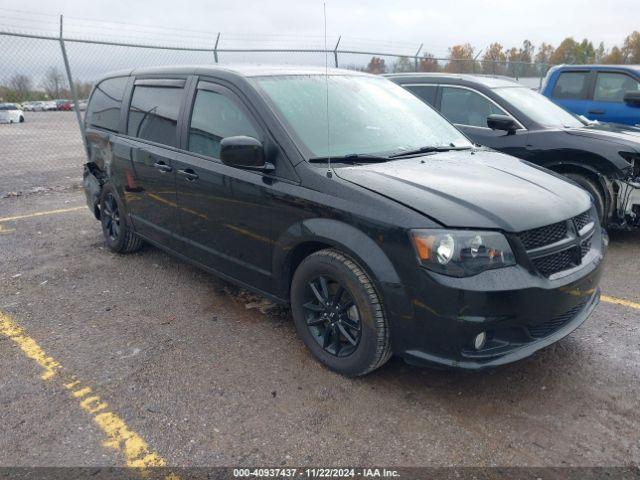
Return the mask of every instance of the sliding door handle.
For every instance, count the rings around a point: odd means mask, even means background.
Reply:
[[[183,176],[189,181],[193,182],[199,178],[199,175],[196,173],[191,169],[186,169],[182,170],[177,170],[177,173]]]

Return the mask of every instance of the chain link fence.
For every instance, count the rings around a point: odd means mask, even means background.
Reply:
[[[273,45],[273,39],[255,39],[248,45],[237,38],[224,42],[220,35],[179,37],[180,43],[166,45],[159,41],[151,42],[141,41],[126,26],[100,26],[101,38],[92,38],[84,31],[79,33],[71,28],[66,34],[61,19],[57,31],[49,31],[45,34],[33,34],[20,31],[0,30],[0,103],[16,103],[24,110],[24,123],[0,124],[0,198],[45,189],[66,188],[80,184],[84,153],[79,124],[92,86],[107,72],[147,66],[190,64],[247,64],[312,65],[337,67],[367,71],[375,74],[419,71],[428,72],[473,73],[509,76],[532,88],[538,88],[549,66],[522,62],[488,62],[477,58],[460,60],[420,55],[421,48],[413,53],[383,53],[363,48],[354,48],[339,37],[329,48],[318,48],[319,38],[310,48],[284,48]],[[229,44],[234,41],[245,44],[240,49]]]

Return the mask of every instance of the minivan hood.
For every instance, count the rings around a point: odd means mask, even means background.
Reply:
[[[542,168],[532,166],[524,161],[496,152],[484,150],[469,151],[450,151],[375,164],[339,168],[335,168],[336,176],[401,203],[448,227],[498,229],[510,232],[518,232],[554,223],[582,213],[590,208],[591,202],[587,192]]]

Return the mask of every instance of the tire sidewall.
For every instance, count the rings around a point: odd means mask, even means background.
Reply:
[[[327,255],[313,254],[302,262],[294,274],[291,289],[291,306],[295,324],[298,334],[305,344],[320,361],[333,371],[349,376],[356,376],[365,372],[376,362],[378,334],[375,321],[377,312],[376,306],[372,304],[369,294],[353,271],[337,258]],[[320,275],[324,275],[340,283],[351,295],[359,311],[362,331],[360,339],[355,351],[346,357],[337,357],[325,351],[314,338],[307,325],[304,311],[302,307],[305,291],[309,282]]]
[[[123,204],[115,188],[110,182],[104,185],[101,193],[100,202],[100,208],[101,212],[104,211],[104,203],[108,195],[112,194],[117,204],[120,221],[120,227],[118,235],[116,239],[111,239],[106,227],[104,215],[101,215],[101,220],[100,220],[103,233],[107,246],[112,250],[117,251],[121,251],[124,249],[126,238],[126,230],[128,227],[126,220],[125,210],[124,209]]]

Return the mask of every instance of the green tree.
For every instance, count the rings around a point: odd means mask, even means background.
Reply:
[[[625,61],[625,63],[636,64],[640,64],[640,32],[635,31],[628,35],[625,39],[621,51]]]
[[[589,63],[594,63],[595,61],[596,52],[594,47],[592,43],[585,38],[581,43],[576,45],[574,53],[574,63],[584,64]]]
[[[603,59],[605,58],[606,54],[606,50],[603,42],[600,42],[599,46],[598,47],[595,51],[595,63],[603,63]]]

